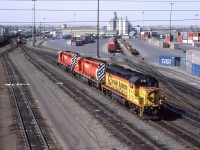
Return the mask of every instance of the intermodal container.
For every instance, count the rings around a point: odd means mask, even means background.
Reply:
[[[77,40],[76,42],[76,46],[81,46],[82,44],[82,40]]]
[[[193,37],[193,32],[188,32],[187,36],[188,34],[188,38],[191,37]]]
[[[183,37],[184,36],[180,35],[178,37],[178,42],[182,42],[181,43],[183,42]]]
[[[186,59],[186,72],[190,73],[191,75],[192,71],[192,62],[191,61],[187,61]]]
[[[4,35],[0,35],[0,43],[3,43],[4,41]]]
[[[188,39],[188,43],[193,43],[193,40]]]
[[[168,34],[166,34],[166,42],[170,42],[170,35]]]
[[[170,44],[170,48],[173,49],[179,49],[179,43],[175,43],[171,42]]]
[[[192,64],[192,75],[200,77],[200,65],[196,64]]]
[[[188,43],[188,40],[183,39],[183,43]]]
[[[180,64],[180,69],[185,70],[186,70],[186,59],[183,57],[181,57]]]
[[[200,47],[200,42],[194,42],[193,41],[192,46],[196,47]]]
[[[192,62],[193,64],[197,64],[200,65],[200,51],[196,51],[196,52],[192,54]]]
[[[198,50],[186,50],[186,60],[192,62],[193,58],[194,55],[195,57],[194,53],[199,53],[200,51]]]
[[[164,48],[169,48],[169,44],[167,42],[159,41],[159,47]]]
[[[188,37],[187,33],[189,32],[183,32],[179,33],[183,36],[183,40],[187,40],[188,38]]]
[[[180,57],[168,56],[159,56],[159,64],[165,66],[180,66]]]
[[[173,42],[178,42],[178,35],[173,35]]]

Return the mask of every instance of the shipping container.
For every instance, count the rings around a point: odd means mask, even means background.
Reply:
[[[192,62],[191,61],[187,61],[186,59],[186,72],[190,73],[191,75],[192,71]]]
[[[186,50],[186,60],[192,62],[193,63],[200,64],[200,60],[199,59],[200,55],[200,51],[198,50]]]
[[[200,65],[196,64],[192,64],[192,75],[200,77]]]
[[[193,43],[193,40],[189,40],[188,38],[188,43]]]
[[[0,44],[4,42],[4,35],[0,35]]]
[[[76,42],[76,46],[81,46],[82,44],[82,40],[77,40]]]
[[[181,56],[180,65],[180,69],[185,70],[186,70],[186,58],[182,57]]]
[[[192,54],[198,51],[196,50],[186,50],[186,60],[192,62]]]
[[[194,42],[193,41],[192,46],[196,47],[200,47],[200,42]]]
[[[166,42],[170,42],[171,38],[170,40],[170,35],[168,34],[166,34]]]
[[[181,43],[183,42],[183,37],[184,36],[180,35],[178,37],[178,42],[182,42]]]
[[[182,37],[183,35],[183,40],[187,40],[188,38],[188,37],[187,33],[189,32],[181,32]]]
[[[197,64],[200,65],[200,51],[196,51],[196,52],[192,54],[192,62],[193,64]]]
[[[178,42],[178,35],[173,35],[173,42]]]
[[[193,32],[188,32],[187,36],[188,34],[188,38],[191,37],[193,37]]]
[[[193,41],[198,41],[198,35],[197,37],[193,37]]]
[[[175,43],[171,42],[170,45],[170,49],[179,49],[179,43]]]
[[[183,39],[183,43],[188,43],[188,40]]]
[[[169,48],[169,44],[167,42],[159,41],[159,47],[164,48]]]
[[[170,56],[159,56],[159,64],[165,66],[180,66],[180,57]]]

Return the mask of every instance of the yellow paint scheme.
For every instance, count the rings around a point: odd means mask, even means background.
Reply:
[[[155,87],[143,87],[135,88],[135,86],[130,84],[129,81],[114,75],[110,74],[111,73],[106,73],[105,84],[108,88],[112,89],[113,92],[118,94],[125,98],[127,100],[138,106],[149,106],[149,105],[153,106],[157,106],[158,105],[159,97],[159,92],[158,94],[159,89]],[[156,92],[152,92],[149,96],[150,97],[155,100],[156,98],[156,101],[152,102],[147,98],[148,96],[148,93],[155,90],[158,92],[154,93]]]

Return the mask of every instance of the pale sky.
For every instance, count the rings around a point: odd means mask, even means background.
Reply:
[[[158,0],[120,0],[99,0],[100,6],[100,25],[102,26],[107,24],[106,22],[113,18],[114,11],[116,11],[118,18],[125,17],[127,16],[132,25],[150,25],[169,25],[170,15],[170,11],[171,5],[168,3],[174,3],[172,6],[172,25],[196,25],[196,18],[195,13],[200,15],[200,0],[189,1],[185,0],[173,0],[169,1],[163,0],[158,1]],[[74,25],[74,20],[76,25],[96,25],[97,17],[97,0],[90,0],[86,1],[84,0],[80,1],[74,0],[51,1],[43,0],[38,0],[35,2],[36,10],[36,22],[48,22],[61,24],[65,23],[68,25]],[[8,22],[30,22],[30,25],[33,19],[33,14],[32,10],[34,2],[30,0],[26,0],[22,1],[18,0],[13,1],[9,0],[0,0],[0,24],[8,24]],[[6,10],[8,9],[29,9],[27,10]],[[200,21],[197,20],[197,25],[199,25]],[[183,21],[174,21],[176,20],[185,20]],[[199,15],[197,18],[198,20],[200,17]],[[145,21],[143,23],[143,16]],[[49,11],[43,11],[48,9]],[[163,21],[157,21],[161,19]],[[52,12],[51,10],[56,10]],[[65,11],[58,11],[63,10]],[[181,10],[183,11],[176,11]]]

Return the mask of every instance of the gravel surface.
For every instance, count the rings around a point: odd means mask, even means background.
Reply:
[[[47,121],[48,124],[51,128],[58,140],[65,149],[108,149],[115,148],[123,150],[129,149],[122,143],[121,143],[115,138],[103,127],[99,121],[94,118],[76,102],[63,92],[59,89],[57,85],[53,83],[34,67],[19,53],[12,53],[12,58],[19,66],[19,70],[24,74],[26,81],[30,84],[30,88],[39,106],[43,116]]]
[[[12,108],[11,107],[11,103],[10,101],[8,87],[4,84],[7,84],[8,83],[5,70],[1,60],[0,61],[0,149],[3,150],[8,150],[17,149],[17,142],[20,142],[17,140],[17,136],[16,131],[17,131],[16,124],[16,120],[13,114]],[[6,48],[0,48],[0,53],[6,50],[9,46],[4,47]]]
[[[167,136],[163,133],[162,133],[158,130],[148,125],[148,123],[143,120],[132,114],[128,111],[124,109],[124,107],[115,102],[112,101],[107,98],[106,98],[100,93],[93,89],[89,88],[88,87],[88,86],[84,84],[80,84],[79,81],[75,80],[75,79],[68,75],[64,72],[61,73],[63,74],[61,75],[66,76],[67,79],[74,82],[74,84],[78,84],[83,90],[84,88],[86,93],[87,91],[88,95],[90,95],[96,98],[104,104],[115,111],[120,117],[124,118],[124,120],[132,124],[139,130],[143,132],[154,140],[164,146],[163,147],[163,148],[174,149],[185,149],[187,148],[183,145],[179,143],[178,143],[173,139]],[[54,67],[52,69],[56,71],[58,71],[60,70]]]
[[[116,104],[115,103],[113,107],[113,102],[107,101],[109,100],[101,96],[103,95],[98,95],[99,100],[103,101],[108,106],[112,108],[116,108],[118,114],[120,114],[120,116],[126,118],[124,119],[134,125],[135,125],[136,128],[142,131],[150,137],[162,145],[163,145],[163,148],[172,149],[187,149],[187,148],[186,144],[185,146],[181,144],[180,144],[173,139],[172,139],[164,134],[148,125],[148,123],[147,123],[135,116],[134,116],[122,108],[121,107],[120,105]],[[95,94],[92,96],[97,97],[96,91],[90,91],[92,89],[90,89],[85,90],[89,93],[87,94]],[[82,88],[86,89],[85,87]],[[86,90],[90,90],[88,91]]]

